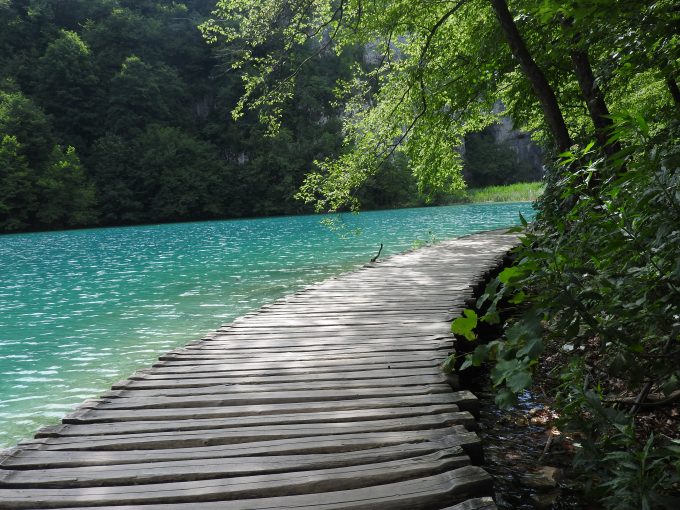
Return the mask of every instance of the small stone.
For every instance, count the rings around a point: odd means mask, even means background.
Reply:
[[[530,423],[533,425],[546,425],[548,421],[549,417],[548,415],[544,414],[536,416],[532,416],[530,419]]]
[[[559,468],[548,466],[539,466],[535,472],[526,474],[522,476],[522,484],[528,487],[538,489],[548,489],[557,487],[557,480],[559,473]]]
[[[552,507],[556,503],[559,496],[559,491],[554,491],[549,493],[544,493],[532,494],[530,497],[535,508],[542,510],[548,509]]]
[[[512,419],[512,423],[514,423],[514,425],[524,427],[529,425],[530,421],[524,416],[519,416]]]

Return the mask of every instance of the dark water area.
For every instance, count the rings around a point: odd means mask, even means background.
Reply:
[[[531,392],[526,391],[518,397],[518,404],[509,410],[499,409],[494,402],[494,393],[487,382],[481,382],[481,388],[473,390],[480,400],[479,434],[482,439],[485,458],[485,468],[495,479],[494,498],[499,509],[533,510],[537,509],[570,510],[587,508],[576,488],[570,468],[571,464],[571,453],[548,424],[551,412],[541,399]],[[543,453],[551,435],[553,435],[548,452]]]

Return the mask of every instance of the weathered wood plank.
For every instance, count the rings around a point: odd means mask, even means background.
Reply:
[[[473,429],[476,423],[474,417],[468,412],[460,412],[456,406],[423,406],[416,408],[406,408],[309,413],[270,415],[233,418],[217,418],[142,421],[92,424],[66,424],[50,426],[39,430],[35,437],[98,436],[137,433],[206,430],[253,426],[302,424],[369,421],[382,420],[446,413],[451,417],[453,423],[462,425],[469,429]]]
[[[153,367],[153,372],[150,376],[164,376],[181,377],[185,375],[192,378],[205,377],[226,376],[230,375],[235,376],[279,375],[307,373],[348,372],[350,371],[394,370],[395,374],[414,375],[421,373],[437,373],[439,363],[430,361],[384,363],[335,363],[331,360],[327,363],[323,362],[316,365],[299,362],[250,364],[251,365],[231,364],[199,365],[192,367],[173,366],[161,365]]]
[[[409,366],[387,364],[379,365],[375,364],[361,365],[334,365],[319,367],[283,367],[263,368],[256,370],[227,370],[223,371],[210,369],[206,370],[178,370],[171,367],[167,368],[159,367],[147,370],[140,370],[131,376],[132,379],[196,379],[221,377],[245,379],[249,377],[282,377],[317,374],[321,377],[324,374],[335,374],[340,379],[343,373],[351,373],[358,374],[362,372],[371,373],[388,371],[395,377],[400,377],[422,375],[430,375],[439,373],[439,366],[434,363],[415,363]]]
[[[311,402],[255,405],[251,404],[241,406],[182,408],[134,409],[113,410],[100,407],[97,402],[91,404],[85,403],[80,409],[64,418],[65,423],[83,423],[127,421],[138,421],[214,418],[221,417],[233,417],[286,414],[296,413],[341,412],[355,410],[395,408],[405,407],[410,408],[432,405],[454,405],[465,410],[474,410],[479,402],[470,392],[463,391],[426,395],[406,396],[372,399],[360,399],[326,402]]]
[[[451,336],[443,337],[432,337],[431,341],[427,337],[415,338],[409,337],[409,343],[390,344],[386,342],[367,344],[344,344],[343,339],[337,339],[334,345],[307,343],[295,345],[295,351],[301,354],[310,353],[343,353],[390,352],[399,353],[415,351],[427,351],[451,348]],[[249,345],[240,348],[236,342],[220,342],[208,340],[202,340],[188,344],[184,347],[169,352],[169,354],[176,352],[205,352],[218,351],[235,355],[247,355],[254,354],[264,356],[274,353],[290,353],[290,347],[279,343],[267,346]],[[280,343],[286,343],[282,339]]]
[[[446,452],[451,455],[452,465],[458,467],[469,465],[470,460],[461,447],[446,447],[444,441],[431,440],[421,443],[403,444],[368,450],[327,454],[256,457],[249,456],[225,458],[127,464],[39,470],[0,470],[0,490],[4,488],[60,488],[93,487],[190,481],[302,471],[319,470],[379,463]]]
[[[416,345],[421,349],[431,346],[436,349],[444,338],[450,342],[453,338],[448,327],[445,331],[441,331],[437,340],[428,340],[432,335],[424,335],[420,337],[410,337],[402,333],[398,334],[392,333],[383,335],[379,332],[374,334],[365,333],[355,336],[348,336],[333,334],[323,334],[316,332],[296,337],[292,335],[287,338],[254,333],[249,336],[217,336],[213,339],[205,341],[205,346],[220,348],[230,348],[243,350],[284,348],[288,349],[309,348],[343,348],[354,349],[375,347],[383,348],[391,345],[398,348]]]
[[[103,436],[84,436],[54,437],[34,439],[29,442],[20,444],[25,447],[40,447],[53,450],[113,450],[154,449],[219,445],[253,442],[260,440],[350,434],[365,432],[385,432],[423,430],[446,427],[462,435],[470,434],[464,426],[454,424],[461,418],[457,414],[446,413],[429,416],[406,417],[395,419],[355,422],[317,423],[289,425],[240,427],[212,430],[119,434]]]
[[[491,497],[486,497],[484,498],[477,498],[468,500],[453,506],[448,507],[441,510],[497,510],[497,507]]]
[[[339,379],[343,381],[342,386],[346,389],[350,388],[387,387],[442,384],[450,384],[449,378],[443,374],[400,377],[370,378],[347,379],[346,377],[340,379],[335,377],[319,378],[312,376],[301,376],[279,380],[274,377],[245,378],[236,382],[232,379],[214,379],[212,384],[206,379],[157,380],[153,381],[135,380],[125,380],[115,385],[113,391],[103,394],[102,398],[107,398],[120,389],[140,391],[165,389],[172,390],[185,389],[189,392],[199,388],[201,392],[207,392],[214,388],[222,387],[230,391],[245,392],[293,391],[306,389],[310,386],[309,382],[313,380],[315,389],[321,390],[338,388]],[[151,394],[140,393],[134,393],[140,396]]]
[[[219,335],[227,335],[231,332],[237,334],[253,334],[278,337],[292,333],[310,333],[317,336],[324,337],[331,333],[347,333],[351,331],[353,335],[379,333],[384,335],[407,336],[409,331],[415,326],[411,324],[401,324],[397,323],[383,324],[348,325],[328,324],[310,325],[298,324],[287,327],[283,330],[275,331],[270,327],[257,327],[257,320],[251,323],[238,325],[234,324],[218,329]],[[430,334],[440,334],[446,331],[446,323],[422,323],[417,328],[420,332]]]
[[[100,466],[154,462],[169,462],[181,460],[212,459],[224,459],[236,457],[260,456],[264,458],[273,458],[289,455],[320,455],[376,449],[382,447],[422,443],[432,441],[443,442],[446,448],[461,447],[469,456],[479,450],[479,438],[474,434],[460,435],[445,428],[413,431],[378,432],[328,436],[318,436],[199,447],[174,448],[155,450],[87,451],[70,450],[66,451],[41,449],[38,444],[33,448],[16,448],[0,461],[0,469],[51,469],[63,467]]]
[[[443,451],[427,456],[411,459],[331,469],[223,479],[138,485],[118,486],[113,490],[107,487],[88,487],[73,489],[2,489],[2,502],[6,509],[23,508],[38,508],[48,505],[82,506],[95,503],[101,505],[192,503],[204,501],[242,500],[313,493],[328,493],[393,483],[410,478],[448,471],[455,479],[458,486],[465,492],[484,489],[489,486],[489,475],[479,467],[465,466],[456,468],[460,458]]]
[[[311,386],[307,383],[313,381],[317,389],[335,388],[340,385],[345,388],[354,387],[368,387],[389,386],[391,381],[391,386],[407,386],[413,383],[427,385],[449,383],[452,376],[436,373],[428,369],[403,371],[389,370],[369,370],[354,372],[300,373],[279,375],[259,374],[255,375],[203,377],[195,378],[153,377],[153,373],[137,373],[131,379],[125,380],[113,385],[113,389],[180,388],[194,388],[217,385],[239,385],[243,387],[250,385],[256,386],[293,384]]]
[[[492,481],[489,475],[479,468],[461,468],[434,475],[415,479],[351,490],[340,490],[299,495],[234,501],[227,499],[216,502],[207,502],[191,501],[191,508],[197,510],[381,510],[424,510],[435,508],[439,505],[457,502],[465,499],[474,492],[484,492],[490,490]],[[174,503],[167,502],[160,504],[85,507],[81,506],[82,510],[177,510],[186,508],[186,503]],[[47,508],[39,504],[19,500],[13,502],[13,506],[7,506],[8,510],[27,508]],[[52,505],[50,508],[60,509]]]
[[[105,399],[117,397],[133,398],[144,397],[167,397],[232,393],[254,393],[306,391],[309,386],[308,381],[299,383],[253,384],[217,384],[206,386],[187,386],[167,388],[157,388],[145,389],[137,387],[127,387],[123,389],[115,390],[105,393],[100,397]],[[429,386],[448,383],[443,376],[434,376],[430,377],[422,376],[420,377],[412,377],[380,379],[370,379],[346,381],[343,385],[343,389],[356,388],[364,389],[373,388],[392,388],[408,386]],[[317,390],[335,390],[338,385],[337,380],[328,382],[318,381],[314,384]]]
[[[450,387],[444,383],[437,385],[427,385],[386,388],[357,388],[349,390],[309,390],[301,391],[237,393],[231,392],[217,393],[205,395],[152,397],[100,399],[97,405],[103,409],[138,409],[225,406],[251,405],[280,403],[329,402],[340,400],[387,397],[399,395],[403,396],[424,395],[436,393],[450,393]]]
[[[437,364],[446,358],[446,354],[442,352],[414,352],[403,354],[377,354],[332,355],[326,356],[318,354],[311,356],[299,355],[294,353],[286,354],[272,354],[268,357],[259,357],[237,358],[233,360],[227,355],[204,354],[200,355],[183,355],[165,356],[152,366],[161,367],[195,365],[218,365],[227,366],[231,363],[237,366],[241,366],[247,369],[258,369],[262,367],[268,367],[273,363],[289,366],[321,366],[379,364],[399,364],[427,362],[428,365]]]

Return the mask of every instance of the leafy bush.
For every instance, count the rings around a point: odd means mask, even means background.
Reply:
[[[478,321],[499,322],[498,305],[503,299],[522,308],[521,314],[505,326],[504,338],[477,346],[463,363],[463,368],[492,360],[491,380],[498,389],[497,402],[506,407],[514,402],[515,394],[532,385],[533,370],[544,352],[560,354],[562,379],[557,396],[566,425],[582,434],[582,446],[575,460],[593,482],[591,487],[608,508],[678,508],[678,500],[670,496],[677,486],[680,470],[680,445],[669,438],[650,435],[636,424],[635,415],[651,404],[645,400],[652,394],[669,405],[678,399],[680,386],[680,148],[678,125],[672,125],[652,137],[644,120],[630,116],[618,118],[612,139],[624,140],[626,148],[608,161],[594,152],[592,144],[581,151],[563,154],[562,166],[553,173],[538,204],[539,212],[534,225],[526,225],[514,265],[501,272],[478,300],[477,307],[484,310]],[[454,329],[471,339],[462,329],[469,327],[469,315],[454,322]]]

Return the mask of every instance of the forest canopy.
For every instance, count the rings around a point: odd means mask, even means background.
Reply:
[[[351,81],[353,65],[365,66],[367,49],[357,44],[321,52],[317,43],[310,41],[296,48],[294,57],[306,61],[288,90],[286,110],[274,135],[254,111],[246,111],[237,122],[230,116],[247,87],[234,67],[241,51],[230,43],[208,44],[198,27],[211,18],[216,0],[0,0],[0,12],[0,202],[0,232],[302,213],[314,210],[294,197],[314,161],[340,155],[342,142],[341,108],[333,103],[338,80]],[[405,160],[394,158],[363,187],[360,194],[365,207],[391,207],[423,204],[426,198],[418,192]],[[281,40],[271,40],[262,49],[284,51]],[[504,168],[498,184],[512,178],[513,168]],[[487,139],[478,152],[497,145],[494,139]],[[537,178],[536,163],[530,176]]]
[[[461,153],[449,149],[463,143],[464,136],[495,123],[501,114],[494,106],[501,102],[514,120],[555,152],[567,151],[575,142],[584,146],[595,137],[604,149],[612,115],[652,116],[650,123],[675,114],[678,100],[676,77],[678,56],[677,9],[672,1],[643,2],[623,0],[582,3],[533,0],[512,2],[512,13],[504,0],[423,1],[415,9],[411,2],[344,0],[297,1],[279,0],[244,1],[220,0],[214,18],[202,26],[209,40],[229,43],[236,58],[231,66],[241,71],[246,90],[233,114],[236,118],[253,108],[270,129],[276,130],[293,92],[298,74],[306,67],[308,56],[300,50],[314,44],[316,53],[341,52],[357,45],[371,48],[373,67],[354,66],[352,76],[339,84],[339,102],[343,108],[344,153],[317,162],[318,171],[307,177],[301,195],[322,209],[334,209],[355,201],[355,191],[398,151],[407,157],[420,189],[455,189],[461,185]]]

